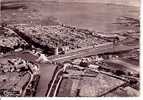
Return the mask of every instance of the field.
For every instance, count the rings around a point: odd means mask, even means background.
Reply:
[[[71,94],[72,80],[68,79],[63,79],[62,83],[61,84],[60,88],[58,92],[58,95],[56,96],[63,97],[70,97],[71,95],[69,94]]]
[[[56,96],[63,97],[78,96],[76,95],[83,97],[88,97],[92,96],[90,97],[100,96],[104,94],[107,94],[108,92],[109,91],[113,89],[113,90],[119,86],[120,88],[120,85],[124,84],[124,82],[120,80],[106,75],[100,74],[98,74],[97,77],[82,77],[81,80],[73,79],[67,78],[69,79],[63,79],[63,80],[59,89],[58,95]]]
[[[112,92],[105,95],[104,97],[114,97],[112,96],[116,97],[115,96],[119,97],[117,96],[124,97],[130,97],[139,96],[139,92],[134,89],[130,87],[126,87],[122,88],[119,88],[116,90]]]
[[[101,96],[103,94],[109,93],[107,92],[123,84],[124,82],[120,80],[116,79],[115,78],[100,74],[95,78],[87,78],[85,77],[81,82],[81,87],[80,94],[78,95],[83,96]]]

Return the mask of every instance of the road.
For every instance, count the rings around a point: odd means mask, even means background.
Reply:
[[[33,80],[33,76],[29,71],[30,76],[31,75],[30,79],[28,83],[23,91],[22,96],[25,96],[26,91],[28,87],[32,81]]]
[[[56,86],[53,96],[54,98],[56,96],[61,82],[62,82],[63,76],[60,76],[60,78]]]
[[[119,52],[126,51],[137,48],[139,48],[139,46],[129,46],[121,45],[113,46],[113,43],[108,42],[110,43],[105,43],[100,45],[87,47],[87,48],[77,50],[74,52],[75,51],[62,55],[56,55],[48,57],[48,59],[53,61],[56,62],[61,62],[68,61],[72,59],[83,57],[88,56],[100,54],[109,53]]]
[[[64,68],[60,68],[62,69],[59,69],[55,76],[53,80],[50,88],[48,92],[47,97],[49,97],[51,93],[53,87],[58,76],[58,74],[64,70]]]

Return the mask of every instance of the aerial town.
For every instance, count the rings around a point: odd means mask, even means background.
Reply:
[[[124,31],[110,32],[99,32],[99,31],[82,28],[71,25],[65,24],[61,22],[57,22],[52,25],[48,25],[23,23],[7,23],[4,19],[1,23],[0,28],[0,96],[3,97],[138,97],[140,94],[140,69],[139,64],[140,50],[139,46],[140,36],[140,23],[139,19],[126,16],[121,16],[114,24],[121,28],[124,27]],[[14,9],[10,2],[8,6],[8,4],[4,2],[2,8],[2,14],[9,9]],[[20,10],[27,9],[21,5],[15,5],[16,9]]]

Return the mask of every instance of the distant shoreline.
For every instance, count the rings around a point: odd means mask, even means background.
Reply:
[[[67,3],[73,2],[86,3],[100,3],[111,4],[120,5],[131,6],[140,7],[140,0],[50,0],[48,1],[62,2],[69,2]],[[41,0],[43,1],[45,0]]]
[[[140,7],[140,0],[132,0],[134,1],[130,0],[37,0],[38,1],[42,1],[57,2],[72,3],[97,3],[108,4],[111,5],[109,4],[115,5],[130,6],[136,7]],[[30,2],[34,1],[32,2],[37,1],[35,0],[29,0],[31,1],[25,0],[1,0],[2,4],[3,2],[7,3],[18,2],[20,3],[21,1],[24,2],[24,1],[26,2]]]
[[[97,2],[93,2],[93,4],[99,4],[112,5],[122,6],[131,7],[140,8],[140,6],[135,6],[123,4],[119,4],[111,3],[103,3]],[[86,4],[92,4],[92,2],[61,2],[63,1],[59,2],[60,3],[80,3],[83,4],[81,3]],[[48,1],[51,2],[56,2],[54,1]]]

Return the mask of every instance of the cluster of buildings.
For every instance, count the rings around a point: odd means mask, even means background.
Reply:
[[[0,53],[3,54],[1,53],[6,53],[12,51],[16,50],[14,49],[22,48],[23,49],[29,47],[28,43],[20,37],[12,30],[9,28],[0,26],[0,34],[1,32],[0,37]]]
[[[70,50],[74,50],[78,48],[86,47],[88,46],[101,44],[105,42],[106,40],[98,38],[92,34],[92,32],[85,30],[77,29],[73,27],[69,27],[62,25],[48,26],[34,25],[36,26],[24,25],[15,25],[15,28],[17,32],[24,35],[26,39],[30,38],[29,42],[30,41],[36,45],[44,49],[47,49],[47,52],[53,52],[53,54],[63,54],[69,52]]]
[[[17,59],[8,59],[6,64],[0,64],[1,67],[0,68],[1,72],[5,72],[4,73],[9,72],[13,72],[28,71],[28,69],[31,73],[36,74],[37,73],[38,74],[39,73],[39,69],[38,65],[35,65],[20,58],[15,58]]]
[[[1,58],[0,61],[0,92],[1,90],[0,95],[3,96],[10,96],[14,97],[25,96],[27,89],[27,88],[31,83],[34,77],[39,75],[40,71],[38,65],[36,65],[32,63],[26,61],[20,58],[13,59]],[[38,82],[36,79],[35,82]]]

